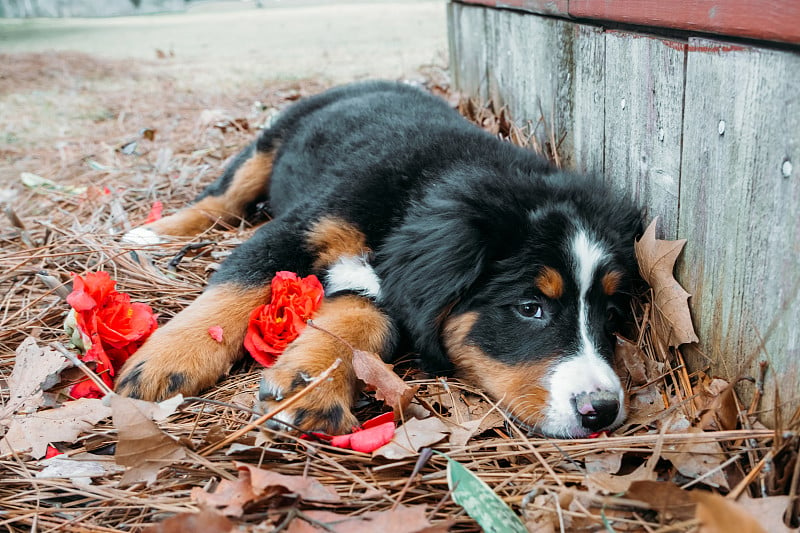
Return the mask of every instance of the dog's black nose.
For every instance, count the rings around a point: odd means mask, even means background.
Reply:
[[[619,412],[620,405],[618,400],[616,394],[611,391],[597,391],[599,392],[584,393],[580,394],[575,397],[575,407],[583,427],[591,431],[598,431],[607,427],[614,422]]]

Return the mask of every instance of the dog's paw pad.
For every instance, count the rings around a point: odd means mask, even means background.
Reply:
[[[125,244],[137,245],[138,246],[158,244],[165,242],[161,236],[153,231],[145,227],[138,227],[128,232],[122,237],[121,242]]]

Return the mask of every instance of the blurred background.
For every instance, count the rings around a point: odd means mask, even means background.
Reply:
[[[0,0],[0,16],[72,15],[72,18],[0,18],[0,52],[42,52],[50,50],[72,50],[107,58],[168,59],[174,65],[193,69],[193,77],[213,76],[221,83],[246,82],[262,79],[298,79],[314,76],[337,82],[366,77],[400,77],[413,75],[421,65],[446,65],[446,0],[250,0],[246,1],[120,0],[101,1],[25,0]],[[104,19],[102,14],[138,13],[143,16],[116,16]]]

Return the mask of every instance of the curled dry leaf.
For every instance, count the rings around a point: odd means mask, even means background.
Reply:
[[[636,344],[616,334],[615,356],[617,360],[622,362],[629,374],[634,385],[642,385],[649,381],[648,379],[644,353]]]
[[[653,290],[653,323],[657,337],[666,345],[676,347],[684,343],[699,342],[692,324],[688,302],[689,295],[675,279],[673,273],[675,263],[686,242],[685,240],[668,241],[656,239],[655,232],[658,217],[648,227],[639,241],[635,243],[635,251],[641,275]]]
[[[410,386],[401,379],[393,370],[393,365],[384,363],[377,354],[367,352],[360,350],[353,350],[353,368],[356,376],[376,391],[376,398],[383,401],[394,409],[396,413],[401,413],[407,408],[420,386]]]
[[[261,469],[254,466],[242,463],[237,463],[239,477],[236,481],[222,480],[213,493],[209,493],[198,487],[194,487],[191,494],[192,500],[200,504],[220,509],[225,516],[241,516],[244,512],[244,507],[253,502],[288,493],[292,493],[304,500],[331,503],[340,501],[338,494],[315,479],[310,477],[285,475]]]

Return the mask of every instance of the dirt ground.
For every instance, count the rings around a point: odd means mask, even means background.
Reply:
[[[0,200],[9,200],[22,172],[43,173],[52,180],[66,178],[64,165],[80,158],[88,135],[113,144],[170,116],[172,125],[188,136],[187,124],[195,125],[203,113],[212,111],[238,117],[253,115],[255,108],[263,105],[276,90],[317,84],[317,90],[332,84],[371,77],[419,79],[421,69],[445,70],[447,62],[445,2],[441,0],[404,0],[368,2],[337,0],[305,0],[298,2],[264,0],[262,9],[249,2],[193,2],[185,13],[103,19],[0,19]]]

